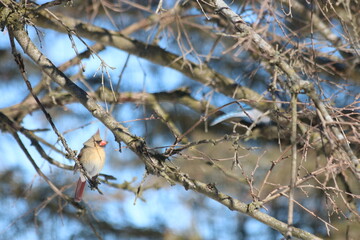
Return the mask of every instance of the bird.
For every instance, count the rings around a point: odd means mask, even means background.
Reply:
[[[102,169],[104,165],[106,156],[104,148],[107,144],[107,141],[102,140],[99,129],[95,134],[82,144],[84,145],[79,154],[78,159],[84,169],[89,177],[91,177],[94,182]],[[77,184],[74,198],[75,202],[81,202],[83,194],[86,183],[86,178],[81,172]],[[74,167],[75,173],[80,167],[76,163]]]
[[[215,118],[210,124],[210,126],[213,126],[232,118],[240,118],[244,121],[250,123],[259,120],[258,122],[260,123],[267,124],[271,122],[271,119],[263,114],[265,113],[261,111],[256,109],[253,109],[249,106],[244,106],[246,107],[242,107],[240,111],[233,111],[224,114]]]

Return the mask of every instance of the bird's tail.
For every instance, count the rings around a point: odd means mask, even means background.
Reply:
[[[77,202],[80,202],[82,198],[86,183],[86,181],[82,182],[80,177],[77,183],[75,194],[74,200]]]

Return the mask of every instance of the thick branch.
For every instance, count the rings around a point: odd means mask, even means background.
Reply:
[[[108,113],[93,99],[84,91],[71,81],[66,75],[56,68],[56,66],[37,49],[25,31],[21,29],[12,29],[8,27],[24,51],[41,69],[44,73],[79,100],[82,105],[91,112],[93,116],[99,119],[107,128],[111,130],[118,142],[122,141],[143,160],[147,168],[151,173],[160,175],[171,182],[177,182],[181,184],[187,189],[191,189],[212,198],[231,209],[247,214],[277,230],[285,234],[287,226],[288,225],[270,216],[255,209],[249,208],[249,205],[232,198],[229,196],[218,191],[215,186],[206,184],[189,178],[186,174],[182,173],[176,169],[167,166],[162,155],[155,151],[148,149],[144,140],[131,134],[124,126],[119,123]],[[294,236],[305,239],[320,239],[315,236],[303,230],[294,228],[293,233]]]

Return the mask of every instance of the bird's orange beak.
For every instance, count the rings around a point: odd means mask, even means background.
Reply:
[[[107,145],[105,144],[109,143],[103,140],[99,143],[99,146],[103,147]]]

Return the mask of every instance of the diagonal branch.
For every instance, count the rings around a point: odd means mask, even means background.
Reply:
[[[42,71],[63,88],[72,94],[92,115],[100,120],[114,135],[117,142],[123,141],[135,153],[143,160],[149,172],[163,177],[172,183],[177,182],[187,188],[205,195],[211,198],[233,210],[246,214],[285,234],[287,228],[286,224],[254,208],[252,204],[248,205],[217,190],[213,184],[206,184],[192,179],[185,174],[174,168],[167,165],[163,155],[153,150],[148,149],[144,140],[131,134],[123,125],[119,123],[83,90],[74,83],[47,58],[43,55],[33,43],[26,32],[22,29],[17,28],[15,29],[8,25],[9,32],[10,31],[28,56],[39,66]],[[319,239],[314,235],[303,230],[294,228],[292,232],[294,236],[304,239]]]

